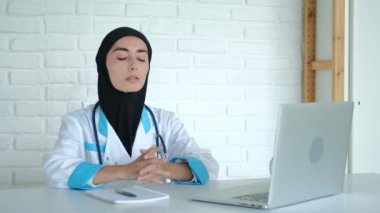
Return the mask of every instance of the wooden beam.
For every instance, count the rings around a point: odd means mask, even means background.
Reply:
[[[315,57],[316,35],[316,0],[304,0],[304,46],[304,55],[303,86],[303,102],[315,102],[315,72],[312,68],[312,62],[315,61],[316,55]]]
[[[326,60],[324,61],[313,61],[311,65],[311,69],[316,71],[317,70],[326,69],[331,70],[332,66],[332,61],[330,60]]]
[[[332,5],[333,10],[333,22],[332,33],[333,31],[332,40],[333,51],[332,56],[332,101],[344,101],[344,23],[344,13],[345,9],[344,0],[332,0],[333,6]]]

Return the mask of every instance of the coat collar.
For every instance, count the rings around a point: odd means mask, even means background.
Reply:
[[[98,122],[99,130],[100,134],[107,138],[108,135],[108,131],[107,124],[108,122],[106,117],[104,113],[100,107],[99,110],[99,118]],[[140,121],[144,129],[144,132],[147,133],[149,132],[151,128],[151,124],[148,111],[144,105]]]

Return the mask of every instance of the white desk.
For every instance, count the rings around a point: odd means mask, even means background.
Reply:
[[[220,213],[227,212],[276,212],[280,213],[309,212],[327,213],[332,212],[336,213],[343,212],[376,213],[380,212],[380,174],[357,174],[355,175],[348,175],[346,179],[344,192],[338,195],[328,197],[295,205],[268,211],[247,208],[216,204],[198,202],[189,200],[188,196],[195,191],[204,190],[209,190],[215,188],[227,188],[232,186],[243,185],[251,182],[254,180],[224,181],[214,181],[204,186],[190,186],[166,184],[160,185],[150,185],[147,187],[168,193],[171,195],[169,200],[151,203],[130,205],[126,204],[111,204],[86,196],[83,191],[78,191],[66,189],[53,189],[45,187],[0,189],[0,212],[5,213],[30,212],[50,212],[58,213],[89,212],[93,213],[102,212],[134,212],[143,213],[174,212],[178,213],[216,212]],[[124,182],[123,184],[130,184],[130,182]]]

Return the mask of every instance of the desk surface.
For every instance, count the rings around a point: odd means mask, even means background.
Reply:
[[[380,174],[357,174],[346,176],[344,192],[340,194],[294,205],[273,210],[261,210],[217,204],[207,203],[192,201],[188,199],[189,195],[195,191],[218,189],[248,184],[256,180],[242,180],[212,181],[204,186],[189,186],[169,184],[155,185],[148,185],[147,187],[167,193],[171,196],[169,200],[150,203],[129,205],[127,204],[111,204],[86,196],[83,191],[79,191],[66,189],[55,189],[44,187],[18,188],[0,189],[0,211],[5,213],[24,212],[71,212],[89,212],[93,213],[100,212],[137,212],[141,213],[170,212],[192,213],[199,212],[276,212],[280,213],[301,212],[322,212],[326,213],[331,212],[337,213],[342,212],[359,212],[374,213],[380,211]],[[120,182],[108,187],[114,187],[119,184],[126,185],[132,182]]]

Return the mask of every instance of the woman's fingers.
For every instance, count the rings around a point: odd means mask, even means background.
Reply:
[[[150,175],[147,175],[143,177],[139,177],[138,176],[137,181],[144,184],[152,183],[156,183],[160,184],[163,183],[163,178],[159,176],[155,176],[152,174],[148,174]]]
[[[153,183],[163,182],[161,181],[165,178],[167,178],[170,176],[170,172],[166,171],[164,168],[164,162],[159,161],[161,160],[156,160],[155,163],[150,164],[139,171],[139,174],[137,178],[138,181],[144,183],[155,182]]]
[[[138,181],[142,183],[162,183],[162,181],[167,177],[164,175],[158,175],[154,173],[151,173],[141,176],[138,177],[137,180]]]
[[[142,183],[162,183],[162,180],[170,176],[169,172],[165,170],[167,162],[163,159],[159,159],[156,157],[156,153],[161,151],[160,147],[153,146],[148,149],[144,150],[145,149],[140,149],[141,155],[139,158],[134,161],[136,172],[137,180]]]
[[[139,171],[139,175],[143,175],[151,173],[158,175],[165,176],[166,178],[169,174],[169,172],[164,170],[162,166],[163,165],[157,164],[149,164],[149,165],[145,167]]]
[[[152,147],[146,150],[141,149],[140,151],[141,153],[142,158],[145,159],[149,159],[154,158],[156,157],[156,153],[159,152],[160,152],[161,148],[159,147],[154,147],[156,146]]]

